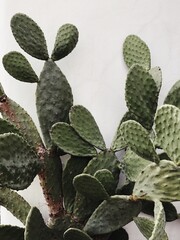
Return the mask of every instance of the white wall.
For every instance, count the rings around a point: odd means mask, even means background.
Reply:
[[[135,34],[140,36],[147,43],[151,50],[152,56],[152,66],[160,66],[163,72],[163,83],[160,101],[161,103],[174,82],[180,79],[180,16],[179,12],[180,6],[180,0],[175,0],[171,1],[165,0],[79,0],[33,0],[29,1],[19,0],[0,0],[0,57],[12,50],[22,51],[17,44],[12,35],[9,25],[10,20],[14,13],[21,12],[27,14],[39,24],[45,33],[50,54],[51,53],[58,28],[63,24],[68,22],[74,24],[78,27],[80,34],[79,42],[75,50],[67,57],[58,63],[71,85],[74,93],[75,104],[81,104],[88,108],[94,116],[102,132],[108,146],[109,147],[120,119],[126,111],[124,96],[124,89],[127,70],[122,57],[122,45],[126,36],[130,34]],[[20,83],[9,76],[3,69],[0,62],[1,80],[7,94],[25,108],[30,114],[38,126],[34,99],[35,85]],[[37,190],[33,194],[30,189],[25,192],[25,197],[31,200],[32,205],[42,206],[42,213],[46,207],[42,195],[36,195]],[[180,230],[177,226],[180,222],[179,220],[167,225],[169,240],[179,240]],[[131,224],[129,227],[130,231],[130,240],[142,240],[144,239],[135,226]],[[39,74],[42,68],[43,62],[35,59],[25,54],[38,74]],[[16,224],[14,218],[3,209],[2,212],[2,222]],[[31,187],[40,190],[36,180]]]

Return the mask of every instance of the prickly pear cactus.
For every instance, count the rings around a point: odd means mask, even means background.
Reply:
[[[0,239],[7,240],[11,239],[20,240],[113,240],[118,239],[129,240],[128,234],[123,227],[130,222],[134,221],[144,236],[150,240],[164,240],[168,239],[165,229],[165,222],[175,220],[179,216],[176,209],[171,202],[180,200],[180,146],[179,140],[180,126],[179,93],[180,95],[179,80],[170,90],[165,100],[165,104],[157,110],[158,98],[162,82],[162,73],[159,67],[151,68],[151,60],[149,48],[138,36],[131,35],[126,38],[123,47],[123,54],[125,62],[130,69],[127,75],[125,94],[128,111],[120,121],[110,149],[107,148],[102,134],[92,114],[84,107],[80,105],[73,106],[73,96],[71,88],[64,74],[55,62],[67,56],[75,47],[78,41],[78,29],[73,25],[68,23],[61,26],[58,31],[52,53],[49,56],[44,34],[39,26],[30,18],[24,14],[15,14],[11,21],[12,32],[18,44],[25,52],[38,59],[45,61],[40,77],[37,76],[28,60],[22,53],[14,51],[6,54],[3,58],[3,64],[6,71],[17,80],[37,85],[36,96],[36,107],[43,138],[42,139],[32,119],[24,109],[8,97],[0,84],[0,110],[2,117],[0,121],[0,205],[5,207],[24,224],[24,228],[7,225],[0,226]],[[31,206],[18,194],[18,190],[22,190],[28,187],[38,174],[41,186],[49,209],[49,221],[45,222],[41,213],[36,207]],[[154,216],[154,220],[138,216],[141,211]],[[62,161],[62,156],[69,154],[66,165]],[[125,184],[119,180],[120,173],[125,176]],[[124,151],[122,159],[115,152]],[[157,151],[158,147],[164,151],[160,155]]]

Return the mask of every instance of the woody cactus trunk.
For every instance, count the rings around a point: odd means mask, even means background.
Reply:
[[[150,52],[146,44],[137,36],[131,35],[126,38],[123,47],[124,60],[129,69],[126,82],[125,95],[128,111],[121,120],[110,149],[107,148],[102,135],[91,113],[84,107],[80,105],[73,105],[73,97],[71,88],[65,76],[55,62],[69,54],[74,48],[78,40],[78,30],[73,24],[65,24],[59,28],[55,42],[53,53],[49,56],[44,35],[39,26],[30,18],[23,14],[16,14],[11,21],[11,28],[16,41],[23,50],[35,58],[46,61],[39,78],[35,73],[27,59],[20,52],[10,52],[3,57],[3,64],[6,71],[16,79],[25,82],[37,84],[36,97],[37,112],[43,136],[42,140],[31,118],[25,110],[7,96],[2,87],[0,89],[0,109],[2,116],[0,120],[0,204],[5,207],[24,224],[24,228],[7,225],[0,225],[0,239],[7,240],[11,239],[16,240],[86,240],[99,239],[103,240],[129,239],[128,234],[123,227],[133,220],[141,232],[149,240],[163,240],[168,239],[165,229],[165,222],[174,220],[178,218],[177,210],[171,202],[180,200],[180,81],[176,83],[169,92],[165,100],[164,105],[157,109],[162,80],[161,68],[157,67],[151,68],[151,61]],[[46,224],[38,208],[31,206],[18,194],[18,190],[26,189],[32,182],[37,174],[49,209],[49,219]],[[119,174],[125,175],[126,183],[119,183]],[[124,151],[123,159],[118,159],[116,152]],[[141,211],[155,217],[138,216]],[[62,156],[68,154],[67,164],[63,163]],[[160,148],[162,153],[157,153]]]

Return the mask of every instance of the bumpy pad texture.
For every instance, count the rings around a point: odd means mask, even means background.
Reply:
[[[35,207],[33,208],[32,208],[28,215],[26,224],[25,233],[25,239],[23,240],[52,240],[56,238],[53,238],[53,230],[49,229],[45,224],[42,216],[39,210]]]
[[[135,153],[129,149],[128,149],[123,157],[123,160],[122,164],[125,175],[130,181],[135,182],[138,178],[139,175],[145,167],[152,163],[151,162],[143,158],[142,158]]]
[[[31,83],[38,82],[38,78],[27,59],[20,53],[18,52],[10,52],[3,57],[3,64],[6,71],[12,76],[18,80],[25,82],[29,82]]]
[[[71,107],[70,115],[70,119],[71,125],[80,136],[85,140],[96,147],[102,150],[105,150],[106,148],[105,143],[99,129],[95,120],[91,113],[84,107],[79,105],[78,105]]]
[[[0,111],[3,117],[3,118],[7,120],[17,128],[19,132],[23,137],[29,144],[30,145],[37,149],[41,144],[42,146],[42,141],[35,125],[28,113],[20,106],[15,102],[9,98],[7,97],[6,96],[5,101],[2,102],[0,106]]]
[[[151,161],[158,162],[159,162],[159,160],[158,155],[157,155],[153,144],[149,136],[149,135],[148,131],[144,128],[137,122],[133,120],[130,120],[125,122],[121,125],[121,129],[124,139],[129,147],[130,147],[132,151],[133,151],[141,157]]]
[[[175,201],[179,201],[180,199],[180,173],[179,169],[173,162],[165,160],[161,160],[159,164],[159,165],[153,163],[147,166],[141,173],[135,184],[133,192],[133,195],[140,199],[153,200],[168,201],[170,202]]]
[[[1,225],[0,228],[0,239],[5,240],[24,240],[24,229],[19,227],[8,225]]]
[[[179,108],[180,108],[180,80],[178,81],[173,85],[168,94],[166,98],[165,99],[164,104],[170,104],[175,106]]]
[[[149,49],[145,42],[141,40],[138,36],[134,35],[129,35],[125,40],[124,44],[123,45],[123,52],[124,60],[127,66],[130,67],[134,64],[140,64],[144,66],[145,68],[150,69],[151,63],[151,58]]]
[[[54,143],[61,149],[65,152],[71,154],[75,156],[94,156],[96,155],[96,151],[94,147],[87,142],[82,139],[75,131],[71,126],[66,123],[58,123],[54,124],[51,130],[51,137]]]
[[[19,13],[14,15],[11,21],[11,28],[14,36],[16,40],[22,49],[29,54],[34,57],[40,59],[45,60],[49,59],[47,50],[46,41],[43,33],[39,26],[30,18],[24,14]]]
[[[106,169],[103,169],[96,171],[94,175],[94,177],[98,179],[99,183],[100,181],[101,183],[109,195],[111,195],[115,194],[115,190],[117,185],[116,179],[115,181],[114,177],[110,171]]]
[[[18,135],[19,131],[13,124],[12,124],[8,121],[4,119],[0,118],[0,134],[6,133],[10,132],[8,133],[17,133]]]
[[[158,239],[163,240],[169,239],[168,238],[165,232],[165,214],[162,203],[159,201],[155,201],[154,216],[155,220],[154,223],[155,223],[151,238],[150,239],[150,240],[154,240]]]
[[[174,106],[170,105],[164,105],[157,111],[155,119],[155,129],[157,138],[157,142],[158,144],[168,155],[177,165],[180,165],[180,147],[179,149],[180,143],[180,137],[179,139],[180,133],[180,109]]]
[[[59,60],[63,58],[69,54],[75,47],[78,41],[78,36],[79,34],[77,29],[74,25],[70,24],[64,24],[64,25],[60,27],[57,34],[54,49],[51,58],[55,61]]]
[[[156,83],[153,78],[149,72],[145,70],[142,66],[138,65],[134,65],[130,70],[127,77],[125,92],[125,95],[127,106],[130,112],[131,112],[139,118],[138,122],[143,122],[143,126],[147,129],[150,130],[152,127],[154,119],[154,115],[156,111],[158,98],[159,91],[157,87]]]
[[[105,189],[101,183],[98,179],[88,174],[80,174],[76,176],[73,181],[75,189],[80,193],[85,196],[91,199],[102,200],[108,199],[109,197],[109,196]]]
[[[0,166],[0,172],[4,172],[0,176],[0,186],[3,186],[11,188],[17,190],[21,190],[27,188],[31,183],[39,171],[40,167],[40,163],[38,158],[30,146],[26,143],[22,137],[13,133],[6,133],[1,135],[0,136],[0,157],[1,161]],[[9,146],[8,148],[6,147]]]
[[[75,228],[69,228],[64,234],[64,239],[67,240],[73,240],[71,239],[76,240],[92,240],[92,239],[88,234],[84,232],[79,229]]]
[[[36,101],[37,111],[39,119],[40,124],[46,145],[50,147],[52,143],[50,138],[49,131],[54,123],[59,122],[68,122],[68,117],[69,111],[73,103],[73,98],[71,88],[66,78],[56,64],[50,60],[45,63],[45,64],[40,76],[40,81],[37,87],[36,94]]]
[[[149,240],[152,234],[154,227],[154,221],[150,219],[148,219],[144,217],[136,217],[133,219],[135,223],[139,229],[142,234],[143,234],[145,238]]]
[[[118,183],[119,175],[119,170],[118,166],[119,162],[114,152],[107,150],[108,151],[103,151],[99,153],[98,154],[98,155],[91,160],[89,162],[87,166],[84,170],[84,174],[85,173],[93,175],[99,170],[106,169],[110,171],[113,175],[116,182],[117,181]]]
[[[17,193],[7,188],[0,188],[0,205],[3,206],[9,211],[18,219],[25,225],[27,216],[30,210],[30,205],[26,202],[24,198]],[[4,239],[2,238],[0,238],[0,239]]]
[[[89,219],[84,228],[84,232],[85,230],[89,235],[104,234],[109,233],[118,229],[122,227],[131,221],[133,217],[137,216],[141,210],[141,206],[140,202],[137,202],[129,201],[127,196],[120,196],[116,195],[114,196],[113,196],[108,200],[103,201],[94,212],[92,215]],[[128,213],[127,211],[128,208]]]
[[[90,158],[80,157],[74,157],[72,155],[70,159],[69,159],[63,172],[63,180],[62,178],[63,189],[64,205],[67,212],[69,213],[73,212],[74,203],[75,199],[76,193],[75,189],[73,185],[73,180],[75,176],[83,172],[84,169],[88,163],[89,159]]]
[[[160,91],[162,84],[162,72],[160,68],[161,67],[155,67],[151,69],[150,68],[149,72],[152,76],[157,86],[158,92]]]

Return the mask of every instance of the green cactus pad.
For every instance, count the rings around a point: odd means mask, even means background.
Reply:
[[[157,112],[155,118],[155,129],[157,138],[156,140],[158,144],[168,155],[177,165],[180,165],[180,152],[179,147],[180,141],[179,137],[180,133],[180,109],[174,106],[170,105],[163,105]]]
[[[125,40],[123,46],[123,52],[124,60],[126,64],[129,68],[134,64],[139,64],[144,66],[145,68],[150,69],[151,64],[151,60],[150,51],[148,47],[145,42],[135,35],[129,35]]]
[[[7,188],[0,188],[0,205],[4,207],[9,211],[18,219],[25,225],[26,219],[27,216],[30,210],[30,205],[26,202],[24,198],[17,193]]]
[[[123,169],[126,176],[130,181],[135,182],[138,178],[139,175],[145,167],[152,163],[151,162],[143,158],[142,158],[135,153],[129,149],[128,149],[125,154],[123,158]]]
[[[8,121],[4,119],[0,118],[0,134],[11,132],[9,133],[17,133],[18,135],[19,131],[13,124],[12,124]]]
[[[166,222],[170,222],[176,220],[178,218],[178,214],[176,209],[174,205],[172,203],[168,202],[162,202],[163,206],[165,212]],[[154,216],[154,202],[152,201],[144,201],[146,200],[142,201],[142,212],[149,215]]]
[[[74,218],[79,220],[77,221],[83,222],[87,220],[91,215],[94,211],[99,205],[102,202],[96,199],[88,198],[81,194],[77,192],[75,199],[73,212],[73,216],[76,217]]]
[[[160,201],[156,201],[155,203],[154,214],[154,221],[144,218],[134,218],[134,220],[136,224],[142,233],[147,239],[152,240],[168,240],[167,233],[166,235],[165,228],[165,215],[162,203]]]
[[[51,58],[55,61],[59,60],[63,58],[69,54],[75,47],[78,41],[78,36],[79,34],[77,29],[74,25],[70,24],[64,24],[64,25],[60,27],[57,34],[55,43],[53,52]]]
[[[168,239],[166,234],[165,231],[165,214],[162,203],[159,201],[155,201],[154,216],[155,220],[154,224],[155,223],[151,238],[149,239],[151,240],[163,239],[162,240]]]
[[[166,98],[165,99],[164,104],[170,104],[175,106],[179,108],[180,108],[180,100],[179,96],[180,88],[180,80],[178,81],[173,85],[168,94]]]
[[[144,128],[137,122],[133,120],[130,120],[123,123],[122,122],[121,129],[122,133],[125,140],[127,144],[131,149],[133,151],[138,155],[148,160],[153,161],[158,163],[159,161],[159,159],[154,147],[154,146],[149,136],[149,135],[148,131]]]
[[[147,240],[149,240],[152,234],[154,227],[154,221],[150,219],[148,219],[144,217],[135,217],[134,220],[135,223],[141,232]]]
[[[67,240],[73,240],[71,239],[76,240],[92,240],[92,239],[88,234],[84,232],[79,229],[75,228],[69,228],[64,234],[64,239]]]
[[[3,63],[4,67],[9,74],[18,80],[25,82],[29,82],[31,83],[38,82],[38,78],[27,59],[20,53],[18,52],[10,52],[3,57]]]
[[[129,240],[129,238],[128,234],[125,229],[121,228],[120,229],[113,232],[108,239],[109,240]]]
[[[180,200],[180,193],[179,189],[180,183],[180,172],[178,167],[173,162],[165,160],[161,160],[159,164],[159,165],[153,163],[149,165],[142,171],[137,180],[134,187],[133,194],[136,198],[140,199],[151,200],[158,200],[167,202],[178,201]]]
[[[0,105],[0,111],[4,119],[8,120],[9,122],[17,128],[19,132],[28,143],[36,149],[40,146],[42,146],[42,141],[35,125],[32,119],[26,111],[20,106],[15,102],[6,96],[3,99],[3,100]]]
[[[159,92],[161,88],[162,84],[162,72],[160,68],[161,67],[155,67],[151,69],[150,68],[149,72],[152,76],[156,84],[158,91]]]
[[[30,18],[24,14],[18,13],[13,16],[11,20],[11,28],[14,36],[17,42],[22,49],[29,54],[37,59],[46,60],[49,58],[46,43],[46,41],[43,33],[39,26]]]
[[[96,155],[96,151],[95,148],[88,143],[83,140],[75,131],[71,126],[66,123],[58,123],[54,124],[51,130],[51,137],[54,143],[61,149],[65,152],[71,154],[75,156],[94,156]]]
[[[135,202],[128,200],[129,196],[122,196],[116,195],[114,196],[113,196],[108,200],[103,201],[94,212],[87,222],[84,228],[84,231],[88,233],[89,235],[104,234],[109,233],[118,229],[124,226],[134,219],[132,218],[138,215],[141,209],[141,203],[139,202]],[[128,208],[128,213],[127,211]]]
[[[118,166],[119,162],[114,152],[112,151],[107,150],[105,151],[99,152],[96,157],[95,157],[91,160],[89,162],[87,166],[84,170],[84,173],[91,174],[89,175],[94,175],[98,170],[105,169],[109,170],[113,175],[115,180],[118,182],[119,176],[119,170]]]
[[[1,161],[0,166],[0,172],[4,174],[0,174],[0,186],[3,186],[11,188],[17,190],[21,190],[26,188],[30,185],[34,178],[36,176],[40,169],[40,163],[38,158],[34,152],[29,145],[25,142],[23,138],[13,133],[6,133],[0,135],[0,157]]]
[[[0,239],[5,240],[24,240],[24,229],[19,227],[8,225],[0,225]]]
[[[105,169],[101,169],[101,170],[96,171],[94,175],[94,177],[98,179],[98,182],[99,180],[109,195],[113,195],[115,194],[115,190],[117,186],[117,180],[116,182],[113,175],[109,170]]]
[[[62,178],[63,184],[63,189],[64,205],[67,212],[69,213],[73,212],[74,203],[75,199],[76,193],[75,189],[73,185],[73,180],[76,175],[81,174],[88,163],[89,162],[89,158],[81,157],[74,157],[72,155],[70,159],[69,159],[63,172],[63,180]]]
[[[164,104],[170,104],[175,106],[179,108],[180,108],[180,80],[176,82],[172,87],[168,93],[168,94],[165,99]]]
[[[75,130],[83,139],[99,149],[104,150],[106,149],[106,146],[102,136],[95,120],[91,113],[84,107],[79,105],[78,105],[71,107],[70,115],[70,119],[71,125]]]
[[[63,74],[59,68],[53,61],[49,60],[45,64],[40,76],[40,81],[37,87],[36,96],[36,101],[37,111],[39,119],[40,124],[46,145],[49,147],[52,145],[49,132],[53,124],[60,122],[68,122],[68,117],[69,111],[73,103],[73,98],[71,88],[66,78]]]
[[[81,194],[88,198],[93,199],[100,200],[104,200],[109,198],[109,196],[105,189],[101,183],[98,179],[88,174],[79,174],[74,178],[73,183],[76,190],[77,191]]]
[[[53,230],[49,229],[45,224],[42,216],[39,210],[35,207],[33,207],[29,213],[27,219],[25,231],[25,239],[23,240],[52,240],[57,238],[53,238]]]
[[[142,67],[143,66],[137,65],[133,65],[128,74],[126,84],[125,95],[127,106],[130,112],[131,112],[139,118],[141,122],[144,122],[143,125],[146,129],[151,130],[153,123],[154,119],[154,115],[156,111],[158,98],[159,91],[157,87],[156,83],[151,74]]]

